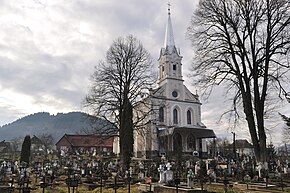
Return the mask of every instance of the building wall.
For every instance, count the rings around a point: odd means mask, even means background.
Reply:
[[[61,147],[66,147],[68,151],[71,151],[72,149],[71,145],[64,136],[56,145],[57,150],[59,151],[63,148]]]

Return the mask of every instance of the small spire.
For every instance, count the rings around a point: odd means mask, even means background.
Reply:
[[[168,3],[168,19],[166,28],[165,37],[164,47],[169,49],[170,51],[170,53],[173,49],[175,45],[174,40],[173,30],[172,27],[170,15],[171,15],[171,8],[170,10],[171,5],[172,4]]]

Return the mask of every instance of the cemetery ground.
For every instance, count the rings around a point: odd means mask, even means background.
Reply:
[[[93,190],[89,190],[88,184],[80,183],[77,188],[68,187],[65,181],[66,176],[60,176],[60,178],[55,180],[54,184],[47,186],[44,190],[40,187],[40,183],[32,183],[28,186],[31,188],[30,192],[33,193],[102,193],[112,193],[116,192],[121,193],[129,193],[128,187],[128,183],[125,187],[120,187],[115,191],[113,187],[108,187],[108,182],[100,191],[100,187],[94,188]],[[263,193],[272,192],[272,193],[279,192],[290,192],[290,188],[284,187],[283,191],[280,187],[276,186],[267,188],[263,187],[259,187],[258,185],[254,186],[255,183],[249,183],[249,188],[247,189],[246,185],[241,185],[239,186],[232,183],[228,186],[226,191],[223,182],[217,183],[213,183],[209,184],[208,182],[203,185],[203,189],[209,192],[224,193],[222,192],[237,193],[252,193],[250,192],[260,193],[265,192]],[[135,184],[131,184],[130,191],[132,193],[142,193],[149,192],[149,183],[145,189],[140,188],[140,183]],[[201,185],[197,182],[193,187],[201,190]],[[151,186],[161,186],[156,182],[151,184]],[[22,192],[18,188],[11,192]],[[35,182],[35,177],[32,176],[30,180]],[[8,191],[0,191],[2,193],[8,193]],[[145,182],[141,181],[141,183],[145,184]],[[18,187],[16,184],[14,188]],[[180,188],[178,192],[181,192]],[[85,181],[85,179],[82,180]],[[178,187],[181,188],[183,187]]]
[[[270,162],[266,170],[259,163],[255,163],[253,159],[244,158],[235,162],[219,162],[213,159],[209,160],[202,160],[197,158],[187,159],[177,162],[173,159],[162,157],[158,160],[133,160],[129,171],[121,171],[119,163],[119,159],[115,157],[98,157],[75,155],[69,155],[64,157],[54,156],[42,157],[38,157],[33,160],[29,167],[22,163],[10,159],[4,160],[0,160],[0,193],[96,193],[135,193],[158,192],[166,193],[177,192],[181,193],[193,191],[198,192],[202,192],[221,193],[226,192],[230,193],[271,192],[290,192],[290,178],[288,165],[287,161]]]

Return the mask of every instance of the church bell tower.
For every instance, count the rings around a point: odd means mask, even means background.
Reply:
[[[159,64],[159,83],[158,81],[159,86],[161,86],[165,84],[170,82],[170,80],[174,80],[178,81],[183,82],[182,75],[182,66],[181,59],[182,61],[182,56],[180,56],[180,51],[176,48],[174,40],[174,36],[173,31],[171,19],[170,5],[169,3],[168,12],[168,17],[165,35],[164,47],[162,48],[161,49],[159,59],[158,58]]]

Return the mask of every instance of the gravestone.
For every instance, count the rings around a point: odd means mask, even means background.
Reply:
[[[164,183],[166,178],[164,168],[164,167],[161,163],[161,166],[160,164],[158,169],[159,175],[159,179],[158,183]]]
[[[173,180],[173,171],[171,169],[172,165],[169,163],[167,163],[166,166],[167,169],[165,173],[165,182],[169,182],[169,181]]]
[[[189,169],[187,176],[187,187],[192,188],[194,187],[194,180],[193,182],[194,176],[194,171],[193,173],[192,169]]]
[[[138,178],[140,179],[144,179],[145,178],[144,171],[144,166],[142,162],[140,162],[139,165],[139,171]]]

